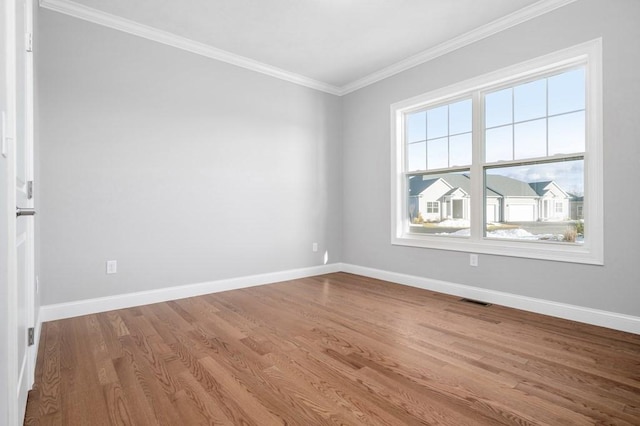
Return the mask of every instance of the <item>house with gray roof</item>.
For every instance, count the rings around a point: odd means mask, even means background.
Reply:
[[[571,218],[570,201],[572,197],[553,181],[537,182],[524,182],[507,176],[486,174],[486,222],[516,222],[565,220]],[[426,221],[437,222],[449,219],[470,219],[470,179],[467,173],[449,173],[451,174],[415,176],[409,179],[409,213],[411,221],[419,215]]]
[[[553,181],[545,181],[541,182],[533,182],[528,185],[541,197],[538,201],[539,216],[539,220],[552,221],[558,221],[570,218],[570,203],[571,195],[562,189],[558,184]]]
[[[570,193],[569,205],[570,213],[570,218],[579,220],[584,219],[583,206],[584,208],[584,196],[572,194]]]
[[[413,176],[409,182],[409,212],[411,220],[419,214],[425,221],[434,222],[439,222],[446,219],[468,219],[470,215],[470,181],[467,175],[461,174],[447,174],[441,175]]]

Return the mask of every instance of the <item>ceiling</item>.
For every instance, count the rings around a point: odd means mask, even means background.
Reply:
[[[180,47],[301,84],[336,94],[343,94],[472,42],[566,4],[572,0],[251,0],[40,0],[41,6]]]

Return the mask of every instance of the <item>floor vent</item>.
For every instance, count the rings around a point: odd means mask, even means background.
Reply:
[[[465,298],[464,298],[459,300],[462,301],[462,302],[474,304],[482,306],[487,307],[491,306],[491,303],[489,303],[481,301]]]

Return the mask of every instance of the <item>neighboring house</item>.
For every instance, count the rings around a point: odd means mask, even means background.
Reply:
[[[570,209],[570,201],[573,197],[552,181],[527,183],[516,179],[498,175],[486,175],[486,222],[519,222],[565,220],[569,218],[577,218]],[[419,215],[426,221],[437,222],[448,219],[470,219],[470,180],[467,174],[448,174],[444,175],[413,176],[409,183],[409,213],[411,221]],[[575,211],[579,206],[575,204]]]
[[[423,177],[419,176],[411,178],[410,185],[409,209],[411,220],[420,214],[425,221],[436,222],[447,219],[468,219],[470,215],[469,195],[470,191],[470,179],[464,174],[449,174],[441,176],[432,175]]]
[[[528,184],[522,181],[504,176],[496,175],[486,175],[486,187],[499,195],[493,207],[487,202],[487,222],[518,222],[537,221],[539,218],[539,194]]]
[[[547,181],[543,182],[534,182],[529,184],[540,197],[539,204],[539,212],[540,220],[568,220],[570,215],[569,202],[571,196],[553,181]]]
[[[570,194],[569,204],[570,214],[571,219],[580,220],[584,219],[583,207],[584,203],[584,196],[579,196],[574,194]]]

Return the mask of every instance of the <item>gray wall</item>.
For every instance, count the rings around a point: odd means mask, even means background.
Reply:
[[[40,9],[37,84],[38,88],[40,171],[40,279],[43,305],[319,265],[327,249],[330,263],[341,259],[341,102],[339,98],[50,11]],[[118,259],[118,274],[105,275],[105,260]],[[318,241],[320,250],[313,254],[312,243]]]
[[[638,70],[640,66],[640,2],[636,0],[582,0],[488,38],[346,96],[343,100],[344,185],[343,262],[538,298],[640,316],[640,275],[637,268],[640,257],[638,214],[640,210],[640,197],[633,195],[640,179],[640,135]],[[470,268],[468,253],[390,246],[390,145],[389,108],[392,103],[592,39],[603,36],[604,76],[604,123],[605,267],[482,255],[478,268]]]
[[[40,269],[42,305],[322,264],[323,251],[328,250],[330,262],[338,261],[633,315],[640,315],[640,280],[635,265],[640,258],[638,216],[640,197],[628,196],[640,178],[640,123],[636,104],[640,91],[637,81],[640,2],[633,0],[582,0],[346,96],[338,98],[41,9],[38,78],[40,173]],[[601,36],[604,40],[605,212],[605,267],[482,255],[478,268],[468,267],[469,254],[390,245],[390,174],[389,107],[391,103]],[[104,261],[117,258],[120,271],[115,275],[104,274]],[[310,252],[313,241],[321,243],[319,253]]]

